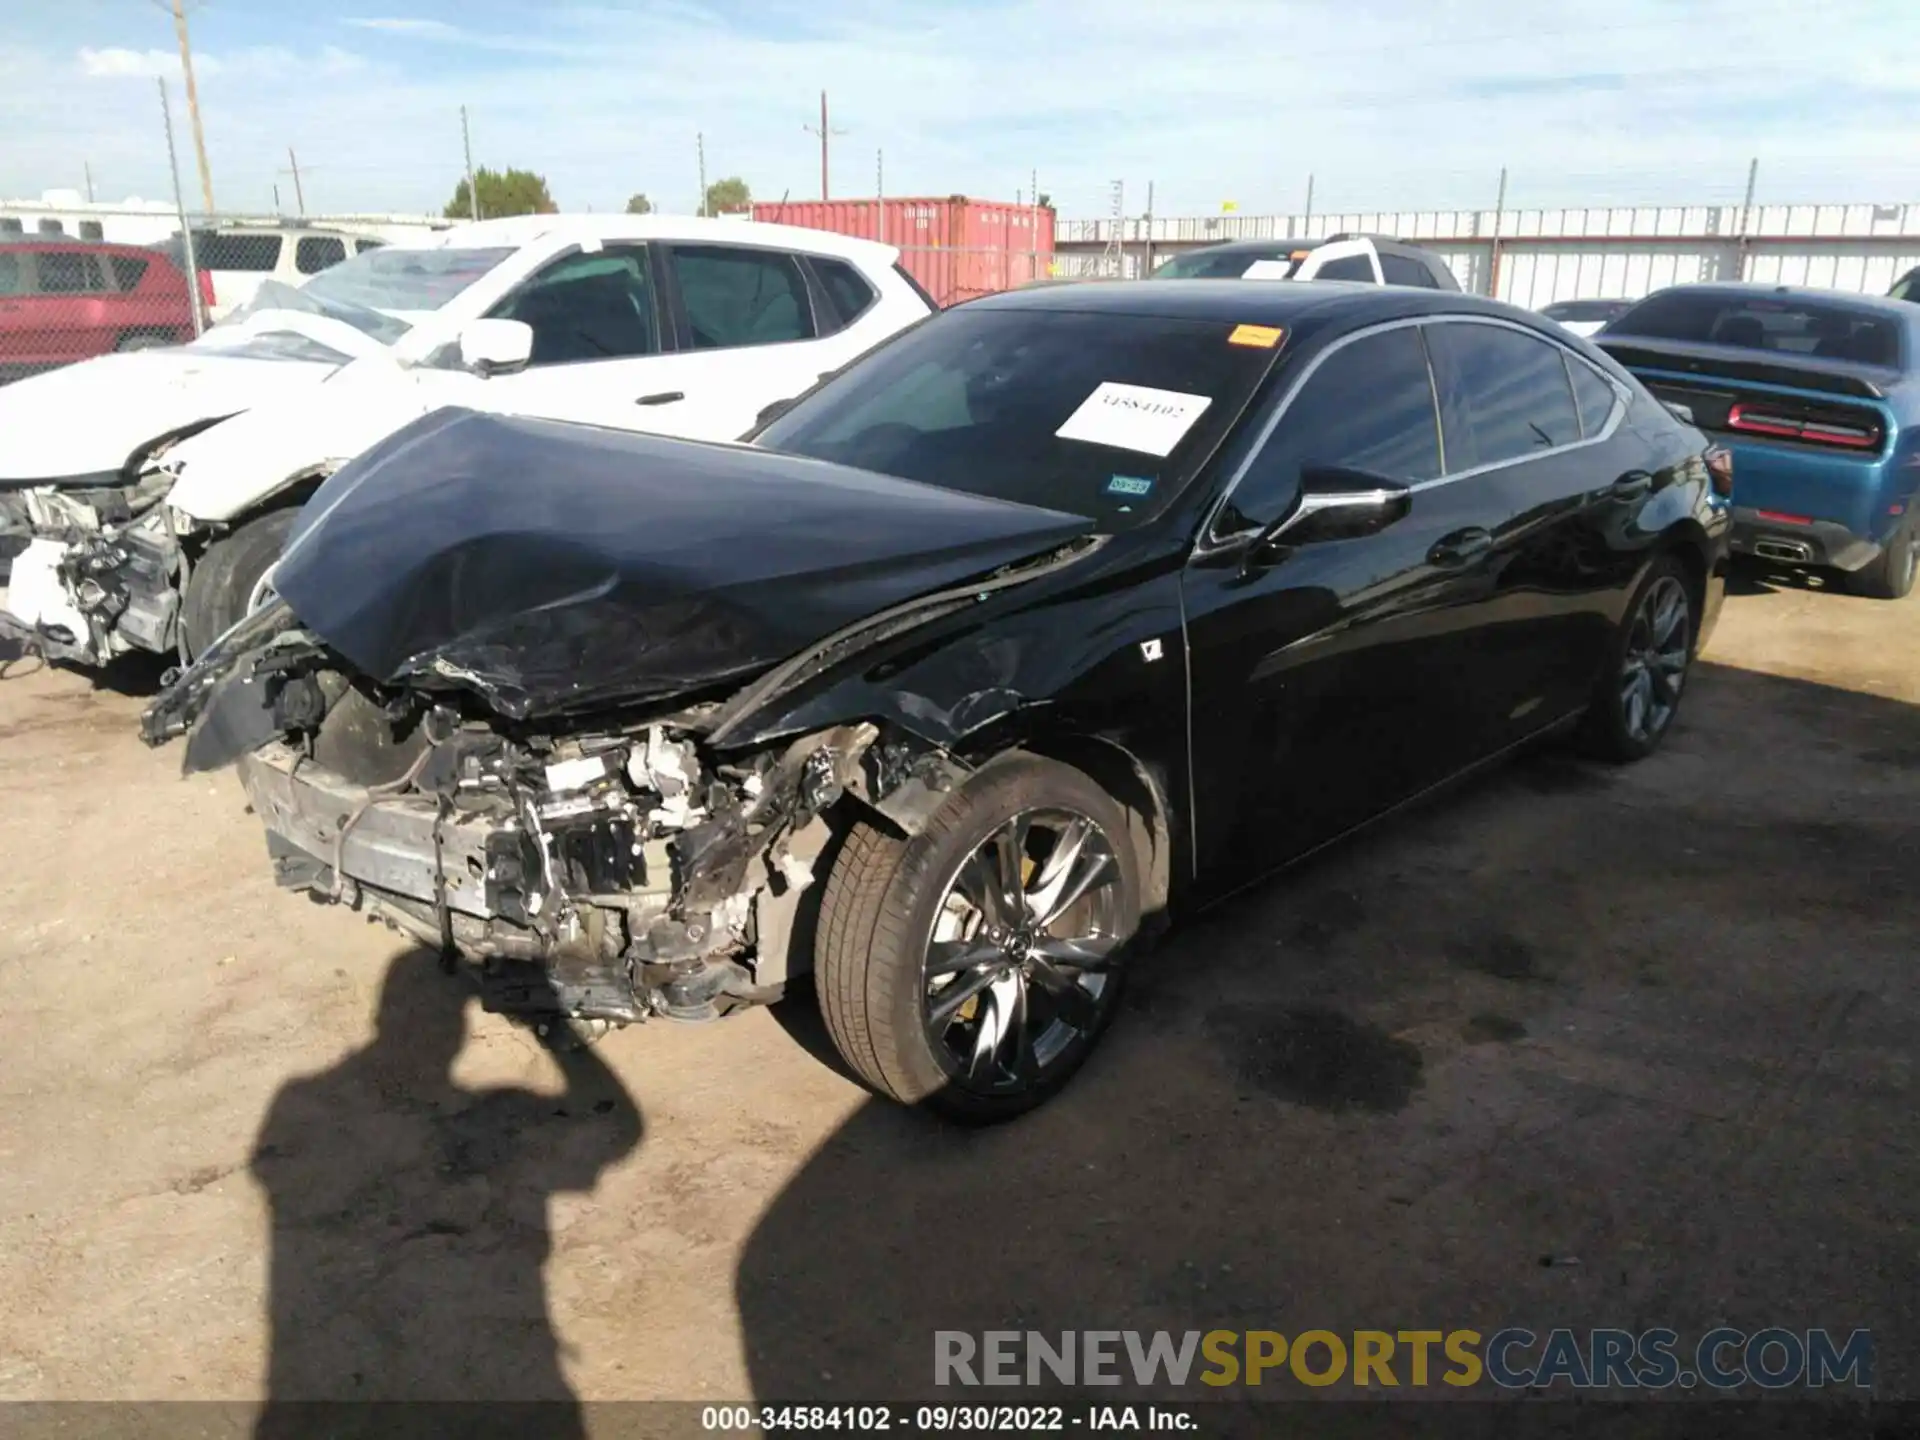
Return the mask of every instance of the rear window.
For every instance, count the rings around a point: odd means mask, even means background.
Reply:
[[[759,432],[755,444],[976,494],[993,496],[1091,518],[1105,531],[1128,529],[1156,515],[1179,494],[1233,423],[1279,350],[1228,342],[1234,326],[1221,322],[1142,316],[961,308],[920,326],[848,368]]]
[[[0,296],[10,296],[28,293],[29,288],[27,270],[21,256],[0,251]]]
[[[1203,249],[1176,256],[1157,267],[1150,278],[1167,279],[1244,278],[1252,270],[1252,278],[1289,279],[1299,266],[1291,251],[1281,248],[1270,251],[1226,251]]]
[[[147,270],[149,262],[142,258],[116,254],[109,258],[117,288],[122,291],[130,291],[136,288]]]
[[[1832,359],[1895,368],[1901,363],[1899,329],[1891,319],[1843,305],[1788,297],[1738,297],[1677,291],[1654,295],[1609,324],[1609,336],[1632,336],[1730,346],[1749,350]]]
[[[196,232],[194,238],[195,260],[201,269],[221,271],[272,272],[278,266],[282,245],[282,237],[275,235],[243,235]]]
[[[1628,309],[1631,302],[1610,300],[1562,301],[1546,306],[1541,312],[1545,317],[1558,321],[1587,322],[1606,321]]]
[[[104,289],[104,281],[91,255],[53,251],[41,251],[37,258],[41,294],[89,293]]]

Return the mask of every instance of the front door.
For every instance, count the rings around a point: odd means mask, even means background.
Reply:
[[[1190,660],[1196,844],[1205,885],[1231,886],[1262,874],[1430,786],[1478,757],[1485,745],[1474,697],[1472,650],[1484,618],[1485,560],[1497,517],[1482,510],[1482,493],[1445,482],[1429,368],[1419,326],[1404,323],[1337,342],[1304,381],[1231,493],[1183,577]],[[1308,465],[1338,465],[1371,472],[1413,487],[1409,514],[1375,535],[1300,545],[1263,557],[1243,540],[1288,514],[1298,498],[1301,470]]]

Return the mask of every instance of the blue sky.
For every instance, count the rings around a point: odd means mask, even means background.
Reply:
[[[681,211],[697,202],[695,133],[704,133],[709,178],[740,173],[762,198],[818,195],[818,142],[806,132],[824,86],[833,104],[835,194],[872,195],[881,148],[889,193],[1013,196],[1033,171],[1068,216],[1105,214],[1111,179],[1125,180],[1127,211],[1139,212],[1151,180],[1159,214],[1298,210],[1311,172],[1318,211],[1490,206],[1504,164],[1511,206],[1739,200],[1750,155],[1761,157],[1760,197],[1768,202],[1920,199],[1920,48],[1911,44],[1912,0],[1534,0],[1531,4],[1411,0],[603,0],[203,0],[189,9],[216,199],[227,208],[292,207],[286,147],[298,151],[311,210],[438,210],[460,174],[459,105],[469,106],[476,163],[539,169],[565,209],[617,209],[635,189]],[[89,164],[101,199],[168,194],[154,74],[178,77],[171,19],[153,0],[0,0],[0,197],[78,186]],[[191,156],[178,90],[175,115],[189,187]]]

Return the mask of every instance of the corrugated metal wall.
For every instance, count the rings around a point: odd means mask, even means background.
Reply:
[[[1388,234],[1426,243],[1446,259],[1464,288],[1534,308],[1565,298],[1638,297],[1672,284],[1737,279],[1884,294],[1899,276],[1920,263],[1920,204],[1810,205],[1780,206],[1624,207],[1513,211],[1380,212],[1320,215],[1161,217],[1150,224],[1156,260],[1185,247],[1234,239],[1323,237],[1343,231]],[[1059,230],[1062,269],[1080,269],[1109,242],[1114,221],[1062,221]],[[1145,220],[1121,221],[1131,274],[1150,237]]]

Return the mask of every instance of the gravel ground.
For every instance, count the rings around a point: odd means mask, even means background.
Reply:
[[[935,1328],[1497,1328],[1500,1324],[1873,1329],[1881,1396],[1920,1392],[1920,1124],[1915,1115],[1916,802],[1920,802],[1920,604],[1860,601],[1778,576],[1741,583],[1664,753],[1621,772],[1542,752],[1201,918],[1146,962],[1108,1044],[1061,1101],[1011,1128],[959,1134],[871,1099],[840,1073],[805,999],[705,1028],[646,1025],[559,1059],[527,1032],[463,1004],[459,988],[385,930],[276,890],[232,777],[177,778],[178,750],[147,752],[134,735],[146,677],[9,665],[0,693],[0,1398],[518,1397],[871,1398],[926,1389]]]

